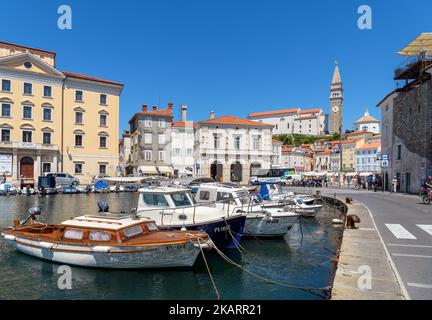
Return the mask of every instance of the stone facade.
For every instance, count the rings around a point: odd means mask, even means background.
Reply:
[[[432,174],[432,132],[431,128],[432,108],[432,82],[429,80],[422,84],[407,91],[401,91],[398,96],[394,98],[393,115],[393,131],[394,139],[392,147],[392,169],[393,173],[399,180],[400,191],[409,192],[418,192],[420,187],[421,181]]]
[[[195,154],[197,175],[211,177],[218,181],[226,182],[230,182],[248,183],[252,172],[257,168],[270,169],[273,154],[272,133],[273,126],[268,124],[252,121],[230,116],[215,117],[213,112],[209,120],[202,121],[195,123]]]
[[[131,164],[134,175],[153,174],[173,174],[171,155],[171,136],[172,108],[173,104],[169,103],[167,109],[158,109],[154,105],[150,111],[145,104],[142,107],[142,111],[135,114],[129,122],[131,129]]]

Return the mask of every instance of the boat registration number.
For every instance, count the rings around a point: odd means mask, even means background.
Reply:
[[[277,220],[279,219],[273,219],[269,221],[267,221],[267,224],[276,223],[280,222]]]
[[[227,226],[218,227],[214,228],[214,232],[216,233],[217,232],[225,232],[230,230],[230,228],[231,230],[230,225],[225,225]]]
[[[183,248],[187,247],[185,246],[187,245],[179,244],[177,245],[168,245],[165,247],[167,251],[168,250],[175,250]]]

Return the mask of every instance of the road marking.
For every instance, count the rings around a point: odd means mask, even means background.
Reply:
[[[396,238],[401,239],[418,239],[401,225],[397,224],[385,224],[385,225],[393,234]]]
[[[379,230],[377,226],[373,215],[371,210],[362,202],[358,200],[355,201],[359,202],[364,208],[366,208],[371,219],[373,223],[373,225],[376,230],[381,242],[385,252],[385,254],[389,262],[390,262],[391,268],[396,278],[401,291],[403,296],[406,300],[411,300],[411,298],[398,271],[394,262],[387,247]]]
[[[413,283],[407,282],[407,285],[413,287],[421,288],[432,289],[432,285],[428,284],[417,283]]]
[[[421,245],[405,244],[398,244],[388,243],[387,246],[394,247],[408,247],[425,248],[432,248],[432,246],[426,245]]]
[[[394,253],[392,254],[393,256],[406,257],[423,258],[430,258],[428,259],[432,258],[432,256],[422,255],[408,254],[398,253]]]
[[[432,235],[432,225],[425,225],[417,224],[418,227],[422,229],[429,234]]]

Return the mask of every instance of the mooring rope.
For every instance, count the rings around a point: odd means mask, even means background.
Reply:
[[[217,296],[217,300],[220,300],[221,298],[221,297],[217,288],[212,274],[208,264],[202,248],[199,238],[197,236],[197,239],[200,249],[204,261],[210,278],[213,286],[213,288]],[[216,247],[213,242],[212,245],[214,248]]]
[[[292,285],[285,284],[271,279],[268,279],[264,277],[254,273],[241,265],[232,260],[228,257],[219,249],[213,244],[213,247],[220,256],[227,262],[237,267],[251,275],[265,282],[285,287],[287,288],[300,290],[305,291],[318,296],[322,298],[322,297],[324,297],[315,291],[325,292],[323,293],[327,292],[332,288],[329,286],[320,288],[304,287]]]

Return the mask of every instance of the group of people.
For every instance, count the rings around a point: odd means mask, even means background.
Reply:
[[[366,177],[358,175],[352,178],[356,181],[354,181],[354,188],[357,189],[361,189],[374,190],[375,192],[378,190],[382,190],[383,186],[382,176],[377,174],[373,175],[366,176]],[[350,186],[350,182],[351,178],[347,176],[348,187]]]

